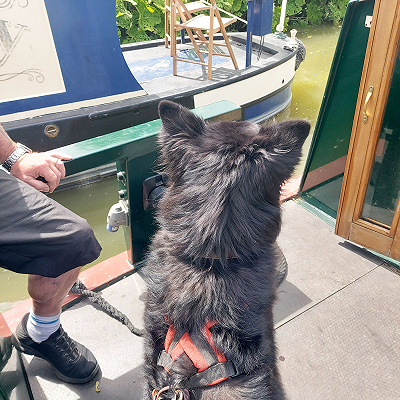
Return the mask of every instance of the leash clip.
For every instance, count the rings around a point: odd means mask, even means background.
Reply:
[[[168,386],[166,386],[159,391],[160,390],[155,389],[152,392],[152,400],[161,400],[161,398],[162,394],[169,390],[171,388]]]
[[[185,389],[176,388],[172,390],[174,391],[174,396],[172,400],[190,400],[190,398],[189,391]],[[162,400],[162,397],[164,393],[171,389],[170,386],[166,386],[160,390],[154,389],[152,392],[152,400]]]

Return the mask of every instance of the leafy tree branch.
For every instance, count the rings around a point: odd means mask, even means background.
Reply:
[[[116,0],[116,16],[118,32],[121,44],[164,38],[164,0]],[[346,9],[349,0],[288,0],[287,4],[285,25],[289,30],[292,28],[303,28],[310,25],[316,25],[326,23],[340,24],[344,16]],[[217,3],[220,8],[228,11],[243,19],[247,20],[247,0],[217,0]],[[282,2],[282,0],[274,0],[273,31],[279,22]],[[239,21],[229,27],[233,31],[246,31],[246,25]]]

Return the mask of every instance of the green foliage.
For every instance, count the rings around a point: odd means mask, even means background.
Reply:
[[[155,39],[164,37],[164,0],[116,0],[116,15],[118,32],[121,44]]]
[[[338,0],[334,1],[332,0],[328,2],[328,4],[329,14],[332,16],[332,20],[335,25],[339,24],[343,18],[343,17],[345,13],[348,2],[348,0]]]
[[[286,11],[286,15],[290,16],[292,15],[296,15],[302,12],[303,7],[305,2],[304,0],[288,0],[287,5]]]
[[[287,20],[287,27],[292,28],[304,27],[307,25],[315,25],[325,23],[331,23],[338,25],[343,19],[349,0],[288,0],[286,12]],[[275,9],[274,10],[274,18],[276,13],[280,12],[280,7],[282,3],[282,0],[274,0]]]
[[[307,20],[311,25],[323,23],[322,22],[324,14],[322,10],[323,10],[321,2],[321,0],[310,0],[306,7],[307,7]]]
[[[120,41],[122,43],[126,43],[156,39],[164,37],[164,0],[116,0],[116,6],[117,24]],[[327,23],[339,24],[343,18],[345,13],[347,4],[349,0],[288,0],[287,5],[285,23],[285,27],[290,28],[303,28],[308,25]],[[247,19],[247,0],[216,0],[219,7],[232,13],[245,20]],[[274,0],[273,27],[273,32],[279,22],[282,0]],[[234,31],[245,31],[247,26],[239,21],[228,28]]]

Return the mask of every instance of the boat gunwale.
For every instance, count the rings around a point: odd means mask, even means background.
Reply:
[[[284,63],[296,56],[296,52],[284,49],[269,43],[267,45],[263,44],[262,47],[277,52],[272,56],[280,58],[277,61],[250,71],[251,66],[243,70],[242,74],[233,76],[225,80],[212,83],[208,85],[181,92],[172,91],[166,92],[164,96],[150,94],[122,100],[74,109],[44,114],[32,117],[15,120],[2,123],[5,129],[17,129],[23,127],[55,121],[65,120],[74,117],[87,117],[91,120],[105,118],[114,115],[123,114],[131,112],[164,99],[173,100],[185,98],[189,98],[197,94],[235,83],[263,73]],[[164,39],[157,39],[157,40],[146,42],[138,42],[137,48],[143,47],[145,43],[149,43],[147,47],[154,47],[160,43],[164,43]],[[237,33],[229,35],[232,39],[240,43],[245,43],[245,38]],[[127,51],[122,47],[127,45],[121,45],[122,52]],[[253,40],[255,47],[260,45]],[[132,47],[133,43],[128,45]]]

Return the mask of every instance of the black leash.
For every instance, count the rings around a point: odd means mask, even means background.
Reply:
[[[104,311],[109,315],[119,321],[126,326],[134,334],[141,337],[144,333],[144,331],[135,327],[128,318],[127,316],[118,310],[110,304],[99,294],[95,292],[88,290],[84,284],[79,280],[77,280],[70,290],[70,292],[76,294],[83,295],[90,301],[99,305],[103,311]]]

